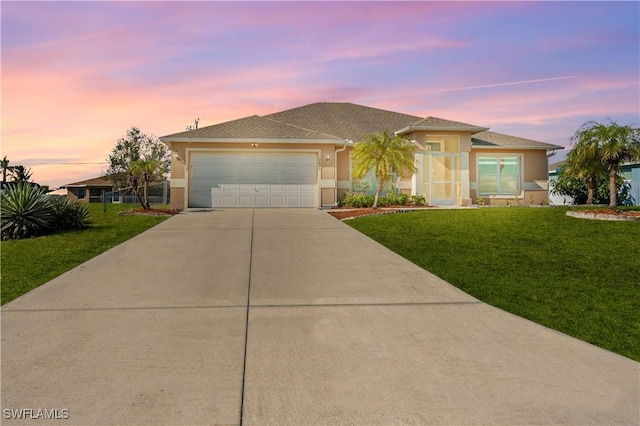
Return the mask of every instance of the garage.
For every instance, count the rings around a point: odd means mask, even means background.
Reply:
[[[193,152],[190,157],[190,168],[189,207],[316,207],[318,158],[316,153],[271,153],[259,152],[253,153],[241,152]]]

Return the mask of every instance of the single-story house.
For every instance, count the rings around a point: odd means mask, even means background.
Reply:
[[[357,191],[373,192],[377,188],[373,174],[359,181],[352,179],[349,154],[355,145],[374,132],[387,130],[410,139],[416,147],[415,156],[416,174],[397,177],[391,189],[412,195],[422,195],[431,205],[468,205],[480,201],[486,204],[497,204],[516,199],[522,204],[541,204],[548,200],[548,154],[564,147],[533,140],[492,132],[486,127],[433,117],[421,117],[348,103],[316,103],[263,116],[256,115],[165,136],[159,139],[172,150],[171,177],[171,206],[175,208],[208,207],[333,207],[345,193]]]
[[[114,187],[113,183],[104,177],[98,177],[68,184],[61,187],[67,189],[67,198],[70,200],[85,203],[98,203],[103,201],[103,194],[112,192]]]

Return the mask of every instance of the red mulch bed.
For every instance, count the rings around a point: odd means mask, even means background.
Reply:
[[[135,215],[152,215],[159,216],[161,215],[172,216],[181,212],[181,209],[153,209],[145,210],[141,208],[136,208],[138,209],[133,209],[121,212],[120,214]]]
[[[417,207],[405,207],[399,206],[395,208],[379,208],[375,209],[369,208],[340,209],[339,211],[328,211],[329,214],[341,220],[363,216],[381,214],[394,213],[400,211],[407,211],[409,208],[413,210]],[[428,207],[419,207],[422,208],[430,208]]]

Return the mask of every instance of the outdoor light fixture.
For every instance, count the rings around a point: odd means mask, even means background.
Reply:
[[[331,158],[331,155],[329,154],[327,154],[325,158],[327,162],[329,162]]]
[[[257,143],[253,143],[250,145],[254,148],[257,148],[258,146],[258,144]]]

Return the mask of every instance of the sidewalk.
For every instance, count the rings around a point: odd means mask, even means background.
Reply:
[[[68,410],[68,418],[52,421],[3,419],[3,424],[296,424],[639,424],[639,363],[606,351],[486,305],[395,254],[323,212],[309,209],[234,210],[182,213],[2,307],[2,409]]]

